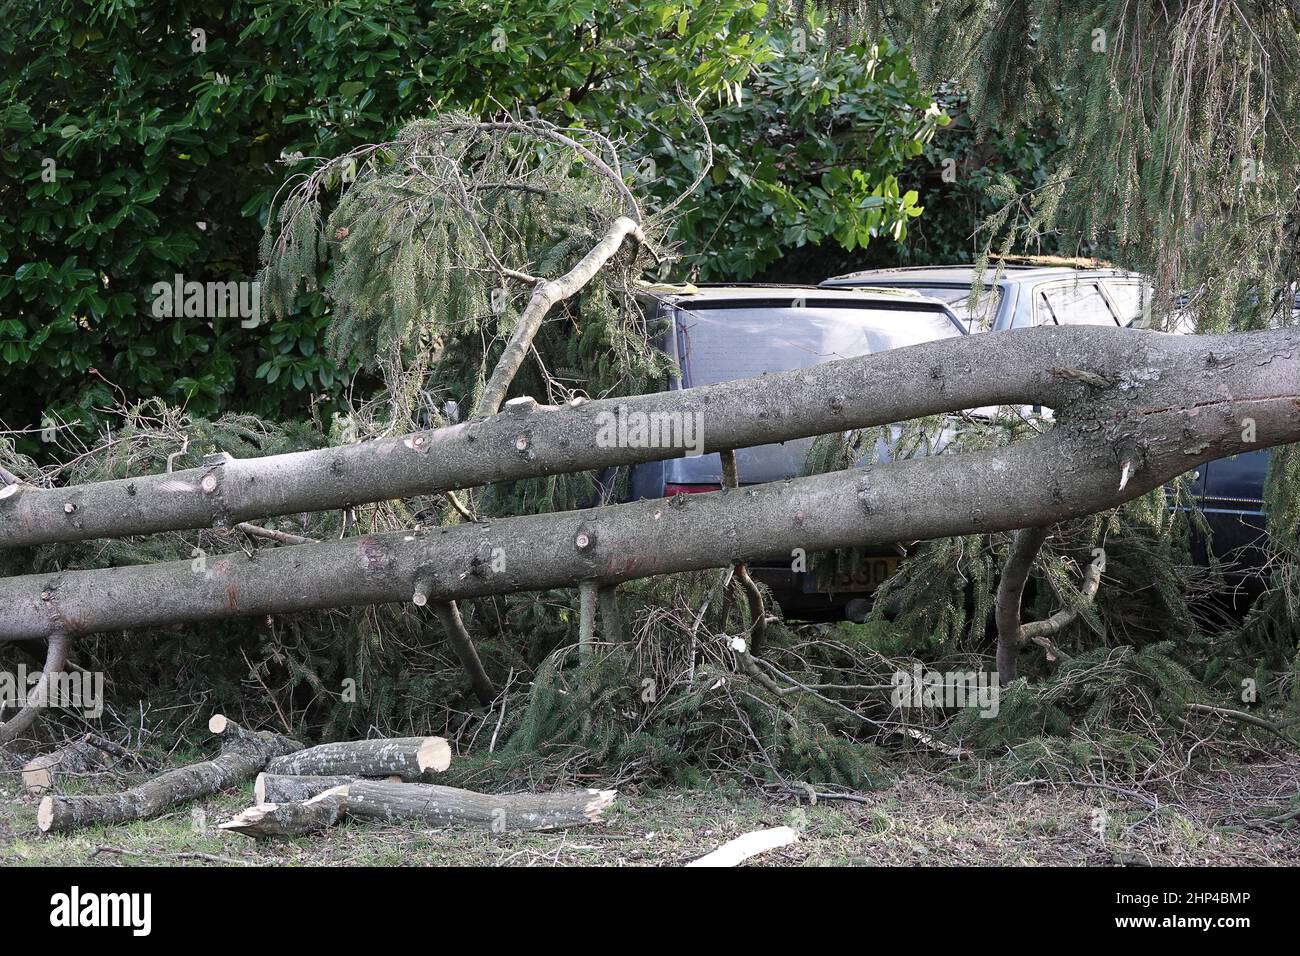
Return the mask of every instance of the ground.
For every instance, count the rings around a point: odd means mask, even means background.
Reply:
[[[862,801],[797,806],[760,791],[721,787],[624,793],[602,825],[549,834],[507,834],[351,825],[312,837],[266,843],[218,830],[215,825],[252,803],[252,784],[179,809],[161,819],[46,838],[35,831],[36,800],[20,795],[13,774],[0,782],[0,865],[418,865],[552,866],[557,865],[659,866],[683,864],[750,830],[789,823],[802,832],[798,843],[758,858],[763,864],[786,866],[861,865],[1300,865],[1300,833],[1295,826],[1251,826],[1248,822],[1294,809],[1300,789],[1300,754],[1262,751],[1251,764],[1228,767],[1185,781],[1160,798],[1101,787],[1048,789],[1035,785],[991,787],[918,771],[902,775],[891,787],[862,796]]]

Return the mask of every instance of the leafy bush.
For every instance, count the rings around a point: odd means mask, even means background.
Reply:
[[[706,278],[744,278],[791,247],[830,236],[852,248],[880,233],[901,237],[920,207],[892,174],[941,121],[899,50],[884,45],[829,52],[812,35],[799,53],[788,14],[738,0],[620,0],[533,0],[503,8],[460,0],[440,5],[433,20],[414,0],[349,0],[306,6],[287,0],[235,0],[221,9],[189,0],[161,6],[114,0],[54,0],[13,10],[0,41],[0,369],[5,385],[5,424],[13,429],[76,421],[87,439],[107,420],[97,409],[157,396],[207,418],[230,409],[280,420],[304,416],[316,396],[334,399],[356,370],[325,355],[327,265],[299,292],[290,313],[276,318],[158,314],[158,283],[253,281],[259,238],[275,193],[313,157],[338,156],[363,143],[385,141],[404,123],[440,108],[485,113],[507,108],[606,130],[630,141],[623,163],[629,180],[656,166],[639,184],[661,204],[690,184],[701,163],[696,101],[717,143],[717,164],[702,193],[690,199],[677,236],[691,266]],[[32,432],[22,439],[24,452],[50,456]]]

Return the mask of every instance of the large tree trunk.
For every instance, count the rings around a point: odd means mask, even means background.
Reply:
[[[870,421],[885,422],[927,412],[1001,402],[1041,402],[1057,408],[1057,425],[1041,436],[991,451],[910,460],[724,492],[345,540],[209,558],[205,572],[195,573],[188,562],[0,579],[0,640],[39,637],[48,631],[52,603],[73,635],[229,617],[409,600],[418,583],[432,601],[562,587],[584,580],[603,584],[789,554],[796,546],[808,552],[1044,525],[1102,510],[1144,493],[1207,460],[1300,439],[1300,329],[1222,337],[1171,336],[1115,329],[1052,328],[1001,333],[921,345],[758,380],[735,382],[657,397],[665,406],[700,410],[722,431],[748,445]],[[534,438],[559,420],[583,421],[584,406],[535,414]],[[843,411],[870,391],[877,405],[850,418]],[[891,382],[888,396],[880,394],[876,371],[911,375]],[[563,436],[573,459],[584,460],[576,430]],[[633,459],[640,449],[618,449]],[[769,391],[783,397],[772,407]]]
[[[701,416],[705,451],[747,447],[985,405],[1040,404],[1057,408],[1088,398],[1095,390],[1069,374],[1072,369],[1087,369],[1118,386],[1095,391],[1096,412],[1130,413],[1167,406],[1194,411],[1208,399],[1220,414],[1262,382],[1272,382],[1274,392],[1256,389],[1256,397],[1296,393],[1298,330],[1220,337],[1171,336],[1123,329],[1047,327],[951,339],[832,362],[807,369],[679,391],[554,407],[521,402],[492,418],[414,434],[327,449],[241,460],[218,455],[203,468],[55,489],[42,489],[16,484],[0,488],[0,546],[9,547],[225,525],[275,515],[326,510],[509,480],[680,457],[685,448],[622,445],[610,439],[609,421],[618,416]],[[1248,367],[1257,354],[1261,366]]]
[[[247,731],[220,715],[215,715],[209,723],[209,729],[223,737],[221,755],[212,760],[163,773],[139,786],[121,793],[89,796],[46,796],[38,807],[38,828],[43,832],[66,832],[80,827],[118,823],[152,818],[179,804],[235,786],[258,773],[271,758],[302,749],[302,743],[273,733]]]

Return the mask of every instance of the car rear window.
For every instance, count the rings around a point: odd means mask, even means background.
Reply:
[[[802,307],[679,308],[679,344],[681,363],[688,385],[697,386],[812,366],[826,362],[959,335],[959,331],[946,314],[934,311],[850,307],[836,308],[813,305]]]
[[[893,283],[881,282],[872,286],[884,288],[903,288],[944,302],[963,325],[969,327],[973,317],[977,326],[990,327],[997,313],[1001,291],[995,287],[991,288],[986,284],[972,310],[971,296],[972,286],[963,284],[921,285],[909,283]]]
[[[764,305],[745,307],[678,306],[678,355],[686,386],[696,386],[813,366],[825,362],[963,334],[945,312],[914,308],[870,308],[851,304],[837,309],[812,302],[802,307]],[[777,481],[801,474],[813,438],[736,450],[741,483]],[[667,480],[674,483],[718,484],[721,466],[716,454],[667,461],[664,466]]]

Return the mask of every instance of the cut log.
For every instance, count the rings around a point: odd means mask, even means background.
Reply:
[[[356,778],[350,775],[329,775],[323,776],[301,775],[287,775],[264,772],[257,776],[254,787],[254,795],[256,803],[261,804],[269,803],[282,804],[307,800],[336,787],[349,785]],[[391,776],[387,778],[390,782],[401,782],[399,777]]]
[[[111,763],[109,755],[83,738],[50,753],[38,756],[27,763],[22,769],[22,784],[29,794],[41,795],[54,788],[58,777],[62,775],[80,775],[102,771]]]
[[[687,867],[733,867],[758,854],[794,843],[798,838],[798,833],[787,825],[748,833],[732,840],[705,856],[686,864]]]
[[[117,794],[85,796],[46,796],[39,805],[37,819],[39,830],[44,833],[65,832],[86,826],[118,823],[152,818],[179,804],[235,786],[259,772],[269,759],[302,749],[302,743],[274,733],[248,731],[218,714],[209,723],[210,729],[222,736],[222,754],[212,760],[163,773],[139,786]]]
[[[394,775],[406,780],[420,780],[430,773],[446,771],[451,762],[451,753],[447,741],[440,737],[407,737],[333,743],[321,745],[270,760],[264,769],[272,774],[320,776],[329,775],[347,775],[353,777],[381,777]]]
[[[599,822],[602,812],[613,803],[617,795],[615,790],[583,790],[550,794],[519,793],[506,795],[484,794],[445,786],[365,780],[356,780],[349,787],[347,815],[351,818],[396,823],[419,823],[435,827],[463,826],[488,828],[497,833],[509,830],[550,830]]]
[[[258,838],[285,837],[302,835],[322,830],[341,822],[346,809],[349,789],[346,784],[330,788],[306,800],[283,803],[262,803],[243,811],[233,819],[219,825],[220,829]]]

